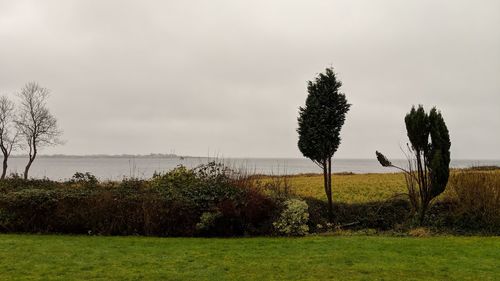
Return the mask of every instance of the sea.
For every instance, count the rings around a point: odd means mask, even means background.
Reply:
[[[192,168],[213,161],[220,162],[233,169],[247,173],[275,175],[284,175],[310,173],[319,173],[323,172],[318,166],[308,159],[304,158],[229,158],[221,159],[205,157],[139,156],[38,156],[32,166],[29,175],[34,178],[47,178],[62,181],[69,179],[77,172],[88,172],[103,180],[120,180],[126,178],[135,178],[146,179],[151,177],[155,173],[164,173],[180,165]],[[345,172],[358,173],[391,173],[398,172],[398,169],[382,167],[376,159],[334,159],[332,169],[335,173]],[[500,160],[452,160],[450,166],[454,168],[463,168],[476,166],[493,165],[500,166]],[[27,161],[27,157],[11,156],[9,163],[8,174],[15,173],[22,174]],[[406,163],[405,159],[393,160],[394,164],[405,167]]]

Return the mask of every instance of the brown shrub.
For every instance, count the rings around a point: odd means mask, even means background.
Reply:
[[[408,232],[409,235],[413,237],[428,237],[432,235],[432,233],[428,228],[424,227],[419,227],[411,229]]]
[[[480,172],[463,170],[464,171],[453,174],[450,180],[449,186],[451,191],[448,195],[450,200],[454,203],[454,208],[453,213],[458,223],[463,227],[469,229],[483,229],[493,231],[499,231],[500,227],[500,173],[494,172]]]

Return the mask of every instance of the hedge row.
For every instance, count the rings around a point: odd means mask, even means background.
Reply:
[[[156,175],[151,181],[128,180],[118,183],[97,183],[89,175],[64,183],[39,180],[24,181],[17,179],[10,179],[2,182],[0,186],[0,231],[7,232],[66,233],[88,233],[108,235],[139,235],[172,236],[215,235],[219,236],[252,235],[269,233],[276,208],[275,201],[250,186],[245,186],[241,178],[236,178],[219,165],[211,164],[195,170],[190,170],[180,167],[164,175]],[[217,214],[208,226],[200,224],[200,218],[209,214]]]
[[[252,235],[269,235],[274,233],[272,223],[279,214],[282,200],[268,196],[254,190],[247,190],[239,199],[223,198],[207,208],[199,208],[191,201],[173,197],[160,190],[149,188],[126,189],[122,188],[79,188],[60,187],[52,189],[27,188],[0,194],[0,232],[60,233],[118,235],[187,236],[229,236]],[[372,228],[382,230],[393,229],[395,225],[404,223],[407,217],[409,206],[405,200],[363,204],[335,204],[335,222],[340,225],[345,225],[351,228]],[[308,198],[307,202],[310,216],[309,227],[312,232],[322,231],[321,226],[328,225],[325,201]],[[203,218],[213,218],[208,225],[203,225]]]
[[[273,202],[259,194],[248,192],[245,197],[237,201],[232,199],[222,199],[212,207],[222,215],[213,224],[205,229],[197,229],[197,224],[204,211],[193,206],[192,202],[172,198],[160,191],[149,189],[133,189],[105,188],[94,190],[83,188],[73,189],[59,188],[50,190],[40,189],[25,189],[0,195],[0,231],[7,232],[68,233],[91,233],[109,235],[143,235],[166,236],[192,236],[196,234],[230,236],[235,235],[268,233],[273,211]]]
[[[233,172],[220,165],[212,163],[195,169],[177,168],[165,174],[156,175],[150,180],[129,180],[100,183],[90,174],[78,174],[69,182],[57,182],[46,180],[36,180],[8,179],[0,182],[0,232],[60,233],[114,235],[183,236],[217,236],[272,235],[277,233],[273,223],[279,218],[287,199],[292,197],[287,190],[277,186],[259,185],[255,178]],[[499,193],[498,176],[482,175],[475,174],[474,177],[464,176],[452,180],[451,192],[455,195],[436,203],[429,212],[428,225],[438,230],[468,233],[500,234]],[[334,204],[334,226],[328,223],[326,201],[310,198],[302,198],[308,205],[308,228],[310,232],[322,232],[333,228],[368,229],[400,231],[412,226],[412,214],[408,201],[403,199],[357,204]],[[478,189],[479,183],[489,188]],[[476,188],[465,188],[465,183]]]

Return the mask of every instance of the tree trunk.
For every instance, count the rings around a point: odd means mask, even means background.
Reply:
[[[8,156],[6,155],[4,155],[3,163],[3,167],[2,174],[0,179],[4,180],[7,172],[8,164]]]
[[[328,196],[329,203],[328,201],[329,207],[329,217],[330,223],[333,223],[333,210],[332,187],[332,183],[331,164],[331,156],[328,160],[328,186],[329,198]]]
[[[416,152],[417,168],[418,177],[419,193],[421,202],[423,202],[425,197],[426,191],[427,191],[426,188],[424,180],[424,177],[422,164],[420,151],[417,150]]]
[[[3,160],[3,167],[2,174],[0,179],[5,179],[6,174],[8,165],[8,161],[9,153],[7,149],[4,145],[3,141],[1,141],[0,144],[0,148],[2,152],[4,157]]]
[[[419,207],[419,224],[422,226],[425,220],[425,216],[430,202],[430,195],[429,184],[427,180],[427,168],[425,160],[425,154],[421,155],[420,151],[417,151],[417,169],[419,181],[420,206]],[[421,161],[423,156],[423,162]]]
[[[24,177],[25,180],[29,180],[28,179],[29,170],[32,164],[35,159],[37,154],[37,151],[36,140],[34,136],[32,139],[32,142],[30,146],[29,155],[29,159],[28,163],[25,168]]]
[[[323,161],[322,165],[323,170],[324,184],[324,188],[326,196],[328,197],[328,185],[327,170],[326,161]]]
[[[332,222],[333,220],[333,212],[331,196],[331,191],[329,187],[330,177],[329,179],[328,172],[328,164],[327,160],[324,160],[323,163],[323,169],[324,183],[325,193],[327,197],[328,201],[328,212],[329,222]]]
[[[29,170],[34,160],[35,160],[36,154],[33,154],[35,155],[29,157],[29,159],[28,163],[25,168],[24,175],[24,179],[27,180],[28,178]]]
[[[420,226],[423,226],[425,221],[425,217],[428,207],[429,204],[426,202],[422,202],[421,207],[419,208],[421,208],[419,216],[419,222]]]
[[[28,178],[29,169],[31,165],[31,162],[32,164],[31,157],[28,163],[25,168],[24,175],[24,180],[27,180]]]

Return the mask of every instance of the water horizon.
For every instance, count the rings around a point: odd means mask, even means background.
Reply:
[[[161,154],[143,155],[126,155],[39,155],[30,169],[30,177],[37,178],[48,178],[54,180],[66,180],[70,178],[77,172],[88,172],[93,174],[101,180],[120,180],[124,178],[137,178],[146,179],[151,177],[156,172],[166,172],[180,165],[190,168],[213,161],[221,162],[233,169],[245,171],[249,173],[275,175],[315,173],[322,173],[321,169],[308,158],[298,158],[258,157],[250,158],[226,157],[228,158],[165,155]],[[332,169],[334,173],[392,173],[399,172],[398,169],[382,167],[375,158],[370,159],[366,158],[334,158]],[[452,159],[450,168],[465,168],[475,166],[500,166],[500,159]],[[18,155],[9,157],[8,176],[12,173],[22,174],[27,161],[27,156]],[[390,159],[397,165],[405,167],[407,159]]]

